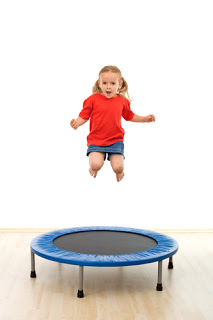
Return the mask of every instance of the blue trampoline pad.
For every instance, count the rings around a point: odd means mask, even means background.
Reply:
[[[63,263],[84,266],[113,267],[120,266],[136,265],[161,261],[174,255],[178,250],[178,243],[171,237],[152,231],[140,229],[117,227],[81,227],[77,228],[71,228],[58,230],[42,234],[33,239],[31,243],[31,250],[37,255],[47,259]]]

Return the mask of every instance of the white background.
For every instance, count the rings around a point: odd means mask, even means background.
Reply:
[[[0,2],[0,149],[0,203],[1,227],[20,227],[59,228],[92,225],[108,225],[147,228],[213,228],[212,182],[213,178],[212,128],[213,86],[213,1],[138,1],[134,0],[82,1],[14,1],[6,0]],[[89,164],[86,155],[86,139],[89,129],[89,122],[75,131],[69,125],[70,120],[78,116],[84,100],[88,97],[102,67],[110,64],[118,66],[128,83],[130,96],[134,99],[131,105],[133,111],[140,115],[155,114],[157,123],[141,124],[122,121],[125,132],[125,179],[118,184],[108,160],[95,180],[88,174]]]

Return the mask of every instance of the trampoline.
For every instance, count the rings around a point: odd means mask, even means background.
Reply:
[[[158,262],[158,268],[157,285],[156,290],[163,291],[162,280],[162,260],[169,258],[168,268],[173,269],[173,256],[178,250],[178,243],[172,238],[166,235],[152,231],[140,229],[119,227],[103,227],[82,227],[57,230],[42,234],[33,239],[31,243],[31,278],[36,278],[35,263],[35,254],[43,258],[57,262],[75,265],[79,265],[79,283],[77,297],[84,297],[83,284],[83,272],[85,266],[102,267],[114,267],[136,265]]]

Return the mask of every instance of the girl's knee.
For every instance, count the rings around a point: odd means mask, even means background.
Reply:
[[[124,169],[124,165],[123,156],[119,155],[112,155],[110,158],[111,165],[113,170],[116,174],[120,174],[122,173]]]
[[[90,159],[90,166],[91,170],[95,171],[99,171],[102,167],[104,163],[104,160],[103,159],[93,158],[95,159]]]
[[[102,167],[104,163],[99,161],[92,161],[91,160],[90,165],[91,170],[95,171],[99,171]]]
[[[124,169],[123,158],[122,161],[115,161],[111,162],[111,164],[113,171],[117,174],[119,174],[123,172]]]
[[[104,163],[104,154],[93,152],[89,155],[89,161],[90,167],[92,171],[99,171],[102,167]]]
[[[121,174],[123,172],[124,168],[125,167],[121,164],[115,164],[117,165],[113,165],[113,167],[112,167],[114,172],[117,174]]]

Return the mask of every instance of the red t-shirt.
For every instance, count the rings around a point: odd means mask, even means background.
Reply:
[[[90,119],[90,132],[87,138],[87,144],[88,146],[92,144],[100,146],[108,146],[113,144],[119,141],[123,141],[125,132],[121,125],[121,116],[127,121],[132,119],[134,115],[130,108],[130,102],[124,98],[119,95],[115,97],[111,98],[107,98],[100,93],[97,93],[92,95],[85,100],[83,104],[83,109],[78,116],[86,120]]]

